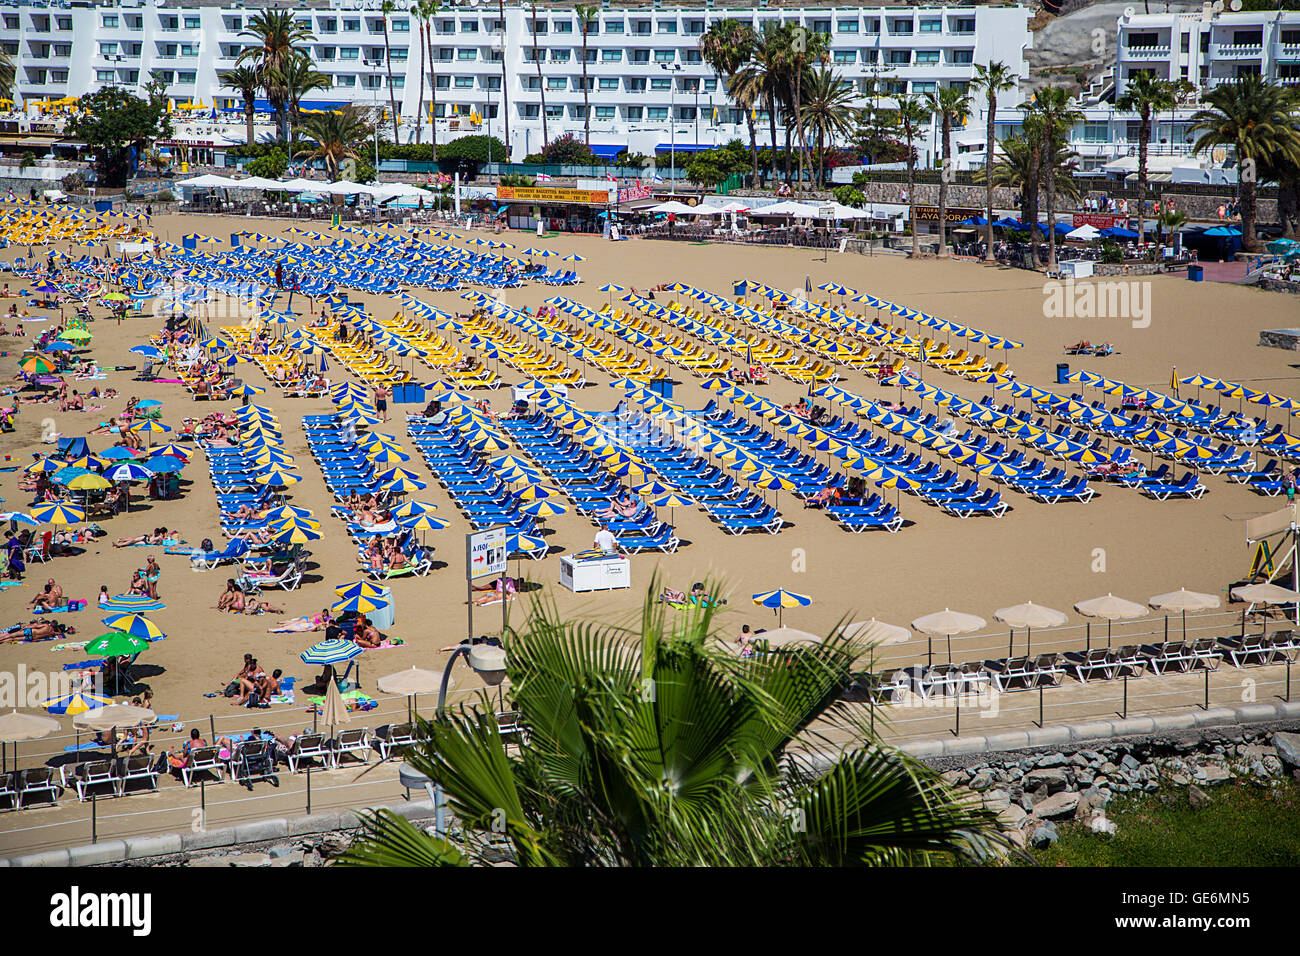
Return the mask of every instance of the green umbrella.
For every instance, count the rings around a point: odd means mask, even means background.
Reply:
[[[101,657],[121,657],[132,656],[149,647],[149,641],[124,632],[111,632],[100,636],[87,643],[84,649],[88,654]]]

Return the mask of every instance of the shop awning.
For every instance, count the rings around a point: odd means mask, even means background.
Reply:
[[[597,157],[603,159],[612,159],[628,148],[626,143],[610,144],[599,144],[593,143],[590,148]]]

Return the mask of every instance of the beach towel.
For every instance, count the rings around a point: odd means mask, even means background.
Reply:
[[[85,609],[86,603],[79,600],[77,608],[70,605],[65,605],[53,608],[45,609],[38,608],[33,610],[33,614],[56,613],[70,613]]]
[[[51,648],[52,651],[69,650],[69,649],[78,650],[84,648],[88,641],[72,641],[58,644]]]
[[[284,693],[272,695],[269,702],[272,704],[295,704],[295,696],[291,691],[289,693]]]

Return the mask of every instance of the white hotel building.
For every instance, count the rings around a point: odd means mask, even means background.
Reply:
[[[1019,6],[935,6],[779,5],[760,0],[753,6],[606,2],[587,38],[586,64],[592,146],[607,158],[625,147],[644,154],[674,144],[679,149],[702,148],[749,136],[742,112],[730,106],[721,81],[702,60],[698,41],[712,23],[731,16],[760,30],[769,24],[792,23],[830,36],[831,65],[867,99],[875,80],[884,93],[877,105],[886,106],[890,92],[926,93],[939,86],[970,83],[975,65],[1001,59],[1021,78],[1028,77],[1029,9]],[[0,43],[17,65],[16,98],[21,104],[89,92],[109,85],[138,90],[154,71],[163,75],[175,100],[237,110],[243,106],[237,91],[219,87],[218,72],[230,68],[248,38],[240,35],[261,5],[72,0],[41,3],[0,0]],[[541,77],[534,59],[534,26],[530,7],[506,4],[503,24],[493,0],[466,0],[446,6],[431,20],[439,138],[483,131],[504,138],[507,117],[512,156],[516,161],[542,148],[542,94],[549,138],[584,128],[582,28],[570,5],[538,4],[535,30]],[[346,102],[387,107],[392,92],[402,113],[402,142],[413,139],[421,86],[419,23],[406,11],[389,15],[392,78],[390,91],[379,2],[364,0],[293,4],[297,20],[316,36],[309,46],[318,69],[332,79],[332,89],[308,95],[305,109]],[[228,142],[243,142],[242,117],[235,111],[223,128]],[[756,123],[761,146],[769,140],[765,114]],[[933,134],[918,146],[926,163],[934,146]],[[1003,94],[1006,108],[1014,113],[1020,94]]]

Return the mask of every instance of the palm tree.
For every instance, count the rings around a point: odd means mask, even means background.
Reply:
[[[582,75],[584,110],[584,143],[590,149],[590,117],[587,58],[589,29],[599,16],[600,8],[595,6],[590,6],[579,4],[573,8],[577,16],[582,35]]]
[[[798,178],[796,196],[800,195],[803,187],[804,163],[806,150],[805,129],[802,115],[803,103],[802,87],[806,74],[810,74],[811,64],[823,61],[829,49],[829,35],[801,27],[792,27],[790,31],[790,43],[787,63],[792,79],[792,87],[789,92],[789,100],[793,112],[794,124],[799,134]]]
[[[0,97],[11,98],[16,78],[16,67],[10,55],[0,48]]]
[[[436,108],[437,102],[435,66],[432,41],[434,31],[430,22],[439,10],[438,0],[417,0],[415,9],[422,25],[423,34],[424,52],[428,65],[428,79],[430,90],[430,104],[431,154],[436,161],[437,148],[436,135]]]
[[[414,140],[417,144],[420,142],[423,117],[423,110],[424,88],[426,76],[426,22],[421,13],[420,5],[416,4],[408,9],[408,13],[418,23],[419,33],[420,60],[419,83]]]
[[[392,109],[393,135],[394,146],[398,143],[400,114],[397,108],[392,78],[390,39],[388,29],[388,19],[396,10],[395,0],[383,0],[380,7],[381,13],[381,20],[385,49],[385,60],[390,100],[390,105]]]
[[[1071,105],[1071,95],[1068,89],[1049,85],[1038,91],[1033,102],[1028,108],[1038,118],[1043,145],[1043,156],[1052,160],[1053,165],[1049,165],[1046,170],[1047,231],[1048,247],[1047,270],[1053,273],[1056,269],[1056,238],[1054,226],[1054,218],[1057,176],[1055,162],[1058,146],[1063,146],[1070,129],[1075,123],[1082,121],[1082,114]],[[1067,151],[1067,163],[1074,156]],[[1031,230],[1036,228],[1036,223],[1031,223]]]
[[[926,95],[927,104],[931,112],[940,118],[942,157],[938,204],[939,245],[938,254],[942,258],[948,256],[946,222],[947,200],[951,158],[951,132],[954,121],[964,124],[970,110],[970,98],[963,87],[947,86]]]
[[[804,102],[802,108],[803,123],[813,133],[818,159],[817,187],[825,188],[825,145],[833,145],[837,136],[848,136],[856,127],[861,111],[851,104],[856,97],[855,91],[844,83],[841,75],[822,64],[818,70],[811,74],[808,86],[804,90]]]
[[[304,148],[295,154],[298,158],[324,159],[330,180],[337,181],[341,162],[345,159],[359,159],[360,155],[356,148],[356,144],[363,142],[374,132],[374,127],[366,122],[356,107],[349,104],[340,110],[311,115],[302,123],[301,132],[315,143],[314,147]]]
[[[543,142],[543,150],[549,142],[545,93],[542,77],[542,70],[541,61],[538,49],[537,32],[538,24],[535,0],[530,0],[531,8],[532,47],[537,76],[540,99],[540,109],[542,124]]]
[[[283,85],[284,70],[300,44],[315,40],[314,34],[307,28],[296,23],[295,11],[288,9],[278,10],[264,9],[253,17],[240,35],[252,38],[256,42],[241,51],[234,61],[236,67],[251,60],[256,71],[276,119],[277,139],[288,140],[287,92]]]
[[[1275,83],[1265,81],[1257,75],[1248,75],[1218,86],[1202,95],[1208,108],[1199,110],[1192,116],[1191,131],[1201,133],[1193,147],[1195,152],[1202,153],[1216,146],[1231,146],[1235,151],[1238,170],[1243,245],[1248,252],[1258,251],[1255,232],[1257,186],[1261,170],[1300,164],[1300,135],[1297,131],[1293,114],[1293,95]]]
[[[998,146],[1001,155],[992,168],[993,186],[1015,189],[1018,193],[1021,218],[1027,222],[1036,221],[1037,207],[1029,201],[1032,194],[1036,195],[1041,183],[1041,168],[1046,167],[1056,170],[1055,188],[1057,195],[1076,200],[1079,195],[1079,188],[1072,174],[1069,163],[1072,154],[1064,144],[1058,141],[1054,156],[1043,162],[1042,145],[1034,124],[1027,118],[1025,132],[1011,135],[999,141]],[[974,180],[987,182],[986,170],[975,170]]]
[[[778,28],[767,25],[761,34],[755,35],[750,60],[737,72],[733,85],[736,98],[757,104],[761,103],[768,114],[770,141],[770,172],[773,183],[777,178],[777,141],[776,120],[778,108],[784,94],[785,52],[783,37]]]
[[[1116,109],[1139,114],[1138,147],[1138,190],[1137,205],[1140,242],[1143,232],[1142,223],[1144,215],[1148,180],[1147,166],[1148,148],[1152,132],[1153,116],[1164,110],[1172,110],[1176,104],[1174,84],[1167,80],[1156,78],[1153,73],[1143,72],[1130,77],[1124,92],[1116,101]]]
[[[809,723],[823,717],[846,718],[840,694],[866,649],[835,635],[824,642],[744,659],[717,650],[707,609],[671,618],[648,596],[638,629],[630,630],[570,619],[539,601],[520,634],[508,629],[504,637],[512,702],[529,734],[526,745],[507,751],[490,702],[416,722],[421,743],[406,751],[406,761],[442,785],[462,830],[458,845],[424,832],[388,810],[363,815],[363,834],[338,863],[365,866],[444,866],[483,862],[490,844],[506,842],[518,866],[793,866],[900,865],[977,859],[993,847],[1006,846],[994,813],[956,795],[935,771],[898,752],[869,744],[841,755],[825,772],[812,772],[801,759]]]
[[[755,44],[755,34],[751,27],[734,18],[726,18],[714,23],[700,39],[701,56],[720,79],[722,88],[733,102],[744,111],[747,120],[753,164],[752,188],[759,188],[758,152],[753,110],[758,100],[753,91],[739,82],[740,71],[750,59]]]
[[[242,66],[229,70],[218,73],[218,80],[221,87],[238,90],[242,98],[246,127],[246,143],[251,146],[254,141],[254,124],[256,97],[261,85],[259,74],[252,67]]]
[[[282,76],[282,84],[285,91],[287,109],[290,121],[290,139],[298,122],[301,98],[313,90],[331,88],[332,82],[330,78],[316,70],[312,57],[304,51],[298,51],[286,61]]]
[[[1015,89],[1017,84],[1016,76],[1004,61],[990,61],[989,63],[976,65],[972,85],[973,89],[983,91],[986,98],[986,141],[985,170],[993,169],[995,149],[995,120],[999,93]],[[985,226],[986,260],[991,261],[994,257],[993,228],[993,200],[994,184],[991,176],[985,176],[986,222]]]
[[[1168,210],[1159,214],[1156,218],[1156,240],[1158,245],[1162,243],[1164,234],[1168,233],[1171,237],[1188,222],[1186,215],[1178,211]]]
[[[931,113],[923,100],[912,94],[901,94],[896,97],[897,104],[897,118],[907,152],[907,185],[912,237],[912,257],[919,256],[919,236],[917,230],[915,185],[915,174],[916,154],[913,144],[922,127],[930,121]]]

